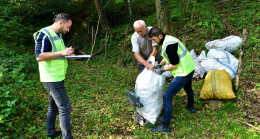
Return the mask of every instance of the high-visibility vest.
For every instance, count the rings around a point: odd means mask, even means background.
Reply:
[[[67,58],[66,60],[64,56],[62,56],[55,59],[46,61],[42,61],[38,62],[40,74],[40,78],[41,82],[56,82],[63,81],[65,78],[66,70],[67,72],[68,63]],[[62,50],[66,49],[61,35],[60,33],[60,38],[51,28],[47,27],[46,27],[33,34],[35,41],[36,39],[36,34],[40,32],[44,33],[49,39],[51,43],[52,47],[52,52],[62,51]]]
[[[178,43],[178,48],[177,53],[179,57],[179,61],[178,66],[177,68],[170,71],[172,75],[176,77],[177,76],[186,76],[190,73],[195,69],[195,65],[193,60],[189,52],[182,42],[180,41],[176,38],[172,36],[166,35],[162,46],[161,54],[162,56],[165,60],[167,64],[171,64],[170,63],[167,53],[166,55],[166,50],[167,46],[173,44]]]

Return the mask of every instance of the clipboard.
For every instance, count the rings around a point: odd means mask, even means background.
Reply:
[[[90,58],[91,59],[92,58],[91,55],[73,55],[71,56],[65,56],[66,59],[70,59],[73,58],[77,59],[84,58]]]

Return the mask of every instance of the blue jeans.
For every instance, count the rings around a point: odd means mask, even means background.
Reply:
[[[187,94],[188,100],[188,107],[193,107],[194,103],[194,94],[192,88],[192,79],[194,72],[193,70],[191,73],[186,76],[183,77],[179,76],[175,77],[166,90],[163,95],[164,109],[163,115],[164,113],[163,119],[163,123],[168,125],[170,124],[170,120],[172,111],[172,98],[183,88]]]
[[[139,64],[140,73],[144,70],[145,66],[143,64]]]
[[[71,134],[70,121],[71,103],[70,105],[69,99],[66,92],[64,84],[64,81],[60,81],[62,82],[43,82],[44,87],[49,91],[49,104],[47,118],[47,133],[51,135],[55,133],[55,122],[58,111],[59,111],[59,116],[60,124],[62,135],[64,139],[68,139],[73,138]]]

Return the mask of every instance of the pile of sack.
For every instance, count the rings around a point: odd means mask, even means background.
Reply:
[[[240,45],[242,42],[242,38],[238,37],[240,36],[234,36],[232,35],[225,38],[212,41],[206,43],[205,45],[208,50],[207,56],[205,52],[206,51],[202,51],[200,55],[197,57],[193,49],[191,52],[190,52],[193,58],[195,65],[195,72],[193,77],[196,78],[203,78],[204,74],[208,73],[205,79],[200,98],[205,99],[213,98],[218,99],[231,99],[235,97],[234,92],[232,90],[232,86],[231,80],[235,79],[238,63],[238,59],[231,54],[232,51],[237,50]],[[229,95],[232,94],[227,92],[231,92],[232,91],[233,95]],[[227,86],[229,87],[226,87],[230,82],[231,84]],[[228,97],[224,95],[229,94]],[[226,76],[230,76],[231,77],[226,77]]]
[[[195,72],[193,77],[196,78],[203,78],[204,74],[209,72],[211,70],[217,69],[221,70],[223,69],[227,71],[230,75],[232,80],[233,79],[234,79],[236,75],[237,67],[238,63],[238,59],[231,54],[231,52],[235,50],[239,47],[242,42],[242,38],[238,37],[240,36],[234,36],[232,35],[225,38],[212,41],[205,43],[206,48],[209,50],[206,56],[205,50],[204,52],[203,50],[200,55],[197,57],[194,51],[195,50],[190,51],[191,54],[195,64]]]

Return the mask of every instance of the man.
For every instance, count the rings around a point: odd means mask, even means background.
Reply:
[[[40,30],[33,35],[35,40],[35,51],[36,59],[38,62],[40,75],[40,79],[44,86],[49,92],[49,105],[47,117],[47,129],[48,137],[54,138],[58,136],[62,135],[64,139],[72,138],[70,124],[70,119],[71,105],[65,89],[64,82],[66,72],[68,64],[67,60],[63,57],[72,55],[74,51],[72,47],[66,48],[63,41],[61,34],[66,34],[66,32],[69,32],[72,22],[70,15],[66,13],[62,13],[57,15],[53,24]],[[59,116],[61,131],[55,131],[55,121],[58,111],[59,109]]]
[[[149,30],[153,27],[146,27],[146,25],[144,21],[142,20],[136,20],[133,25],[135,32],[132,36],[131,39],[132,46],[132,50],[136,59],[139,63],[139,68],[141,73],[145,67],[149,69],[149,70],[153,70],[156,68],[150,62],[149,64],[149,59],[151,56],[155,56],[156,59],[155,60],[159,62],[160,62],[162,58],[161,57],[159,53],[159,51],[157,51],[157,44],[152,42],[151,38],[148,35]]]
[[[162,124],[151,130],[155,132],[158,131],[169,132],[171,131],[170,126],[170,121],[172,110],[172,99],[183,87],[187,94],[188,100],[188,104],[186,107],[190,112],[195,113],[196,111],[193,105],[194,105],[194,96],[192,88],[192,79],[194,72],[195,67],[194,64],[193,60],[189,52],[182,42],[181,42],[176,38],[172,36],[166,35],[158,28],[152,28],[149,32],[149,37],[151,37],[152,41],[158,43],[156,44],[162,45],[162,49],[161,52],[163,59],[160,64],[154,71],[158,74],[162,74],[163,71],[170,71],[173,76],[175,77],[166,90],[163,95],[164,106],[163,119]],[[164,65],[165,63],[169,64],[165,67],[161,69],[161,65]]]

